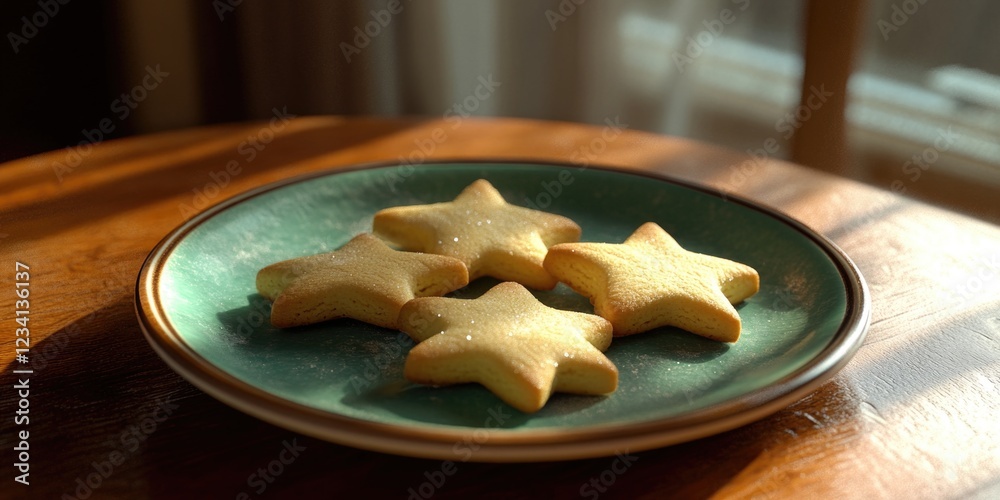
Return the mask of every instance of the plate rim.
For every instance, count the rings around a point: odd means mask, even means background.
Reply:
[[[871,318],[870,292],[857,266],[836,244],[799,221],[770,206],[731,193],[654,171],[601,165],[581,165],[555,161],[495,158],[433,160],[418,165],[392,160],[347,165],[296,175],[247,190],[203,210],[168,233],[147,255],[136,281],[135,310],[143,334],[157,355],[186,380],[213,397],[245,413],[282,427],[332,442],[386,453],[427,458],[456,459],[458,444],[471,442],[477,447],[468,461],[538,461],[582,458],[611,455],[622,449],[638,451],[689,441],[742,426],[768,416],[815,391],[846,365],[863,343]],[[177,245],[198,226],[233,206],[278,189],[324,177],[360,171],[408,166],[426,168],[458,164],[541,166],[604,171],[619,175],[642,177],[687,188],[739,204],[781,222],[813,242],[833,262],[844,284],[846,307],[843,320],[828,344],[801,367],[772,383],[732,399],[678,416],[627,423],[612,423],[583,427],[557,427],[519,431],[481,427],[439,426],[430,422],[419,427],[376,422],[314,408],[280,397],[241,380],[208,361],[182,339],[166,317],[157,293],[161,269]]]

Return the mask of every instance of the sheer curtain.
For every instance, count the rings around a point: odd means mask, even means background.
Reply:
[[[251,114],[262,116],[278,102],[314,113],[363,113],[393,115],[441,115],[475,90],[479,78],[492,75],[501,85],[473,114],[511,116],[596,123],[618,115],[633,128],[696,138],[740,147],[758,144],[772,128],[760,124],[796,102],[801,68],[799,1],[785,0],[758,7],[748,0],[601,2],[472,1],[445,0],[404,4],[385,27],[367,30],[377,36],[359,36],[386,7],[387,2],[356,2],[338,11],[322,1],[288,4],[244,3],[238,10],[248,87],[247,106]],[[707,39],[703,32],[713,23],[724,28]],[[723,9],[732,11],[731,23],[717,22]],[[724,95],[716,92],[720,87],[730,89]]]
[[[449,112],[599,123],[615,118],[633,128],[697,139],[741,150],[758,148],[770,138],[776,141],[775,157],[790,157],[792,136],[808,112],[824,112],[800,107],[805,2],[790,0],[642,0],[617,2],[508,0],[354,1],[332,2],[309,0],[297,2],[243,2],[220,15],[197,2],[194,50],[204,91],[188,105],[199,107],[208,120],[266,117],[276,105],[296,114],[444,115]],[[988,212],[1000,178],[1000,60],[993,50],[1000,45],[1000,31],[993,26],[1000,17],[1000,2],[970,0],[960,3],[912,0],[872,0],[861,3],[859,51],[849,89],[846,113],[851,165],[843,173],[910,195],[940,196],[939,185],[957,186],[943,202]],[[493,82],[491,92],[471,110],[461,104],[485,81]],[[934,165],[914,165],[913,158],[928,155]],[[154,56],[146,52],[131,58],[146,61]],[[918,168],[924,181],[913,180]]]

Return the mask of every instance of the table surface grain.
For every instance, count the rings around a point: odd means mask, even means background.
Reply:
[[[396,119],[309,117],[291,120],[215,126],[126,139],[35,156],[0,165],[0,265],[4,270],[1,315],[4,326],[0,438],[6,471],[0,496],[19,498],[240,498],[356,497],[407,498],[441,469],[441,461],[392,456],[331,444],[267,424],[224,405],[189,384],[160,360],[143,338],[134,313],[134,283],[144,258],[157,242],[197,210],[267,183],[298,174],[373,161],[493,158],[578,162],[663,173],[736,193],[779,209],[832,239],[858,264],[872,291],[873,320],[864,347],[836,377],[808,397],[761,421],[716,436],[643,453],[607,487],[580,488],[613,467],[613,457],[544,464],[460,464],[433,493],[435,498],[507,498],[517,493],[559,498],[650,498],[760,497],[903,498],[1000,497],[1000,228],[867,186],[773,159],[748,162],[750,156],[684,140],[611,127],[508,119]],[[20,365],[14,360],[15,261],[31,266],[30,486],[14,482],[16,390]],[[286,442],[305,448],[275,477],[257,472],[279,458]],[[221,173],[231,161],[237,165],[228,180]]]

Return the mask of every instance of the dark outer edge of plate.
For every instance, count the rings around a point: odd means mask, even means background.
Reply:
[[[464,460],[501,462],[558,460],[611,455],[621,450],[638,451],[684,442],[729,430],[766,417],[813,392],[846,364],[863,342],[870,320],[870,300],[867,286],[858,268],[836,244],[780,211],[742,197],[656,172],[623,168],[516,159],[439,159],[416,168],[458,164],[545,166],[594,170],[643,177],[692,189],[739,204],[785,223],[820,247],[835,264],[844,283],[847,306],[840,328],[826,347],[802,367],[766,387],[722,403],[676,417],[633,423],[595,425],[587,428],[563,427],[526,431],[427,425],[419,428],[363,420],[309,407],[274,395],[238,379],[210,363],[184,342],[168,321],[159,302],[154,303],[160,270],[172,251],[194,228],[230,207],[271,191],[317,178],[363,170],[398,167],[406,164],[393,161],[363,163],[303,174],[252,189],[204,210],[166,235],[146,257],[136,282],[135,310],[144,335],[154,350],[169,366],[194,385],[231,406],[276,425],[330,441],[376,451],[427,458],[455,459],[461,443],[476,444],[475,453]]]

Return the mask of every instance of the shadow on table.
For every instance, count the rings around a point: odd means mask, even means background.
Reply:
[[[192,199],[192,188],[201,188],[211,180],[209,173],[224,171],[228,163],[236,161],[242,170],[224,194],[210,204],[254,186],[244,181],[255,175],[376,140],[381,136],[399,133],[422,124],[421,120],[373,124],[360,133],[348,123],[311,118],[303,118],[293,122],[295,126],[277,135],[267,147],[274,150],[272,154],[258,154],[252,164],[236,147],[256,130],[254,122],[233,126],[221,126],[199,141],[184,140],[178,142],[174,136],[168,134],[158,138],[163,144],[144,145],[86,160],[72,171],[65,174],[66,178],[85,178],[91,173],[109,170],[132,163],[126,175],[105,176],[83,188],[61,191],[58,196],[24,204],[11,209],[5,215],[13,224],[5,224],[5,229],[15,234],[32,235],[40,232],[23,230],[19,224],[30,224],[36,214],[58,211],[61,217],[48,219],[45,234],[54,234],[76,226],[110,216],[129,212],[135,208],[156,203],[184,192]],[[47,170],[49,175],[38,176],[37,183],[50,183],[57,178]],[[179,189],[177,178],[192,178],[190,185]],[[116,197],[114,203],[107,203],[108,196]],[[178,208],[178,221],[182,214]]]
[[[630,460],[626,468],[619,457],[532,464],[484,464],[463,461],[470,456],[456,453],[453,469],[439,460],[407,458],[349,448],[305,437],[237,412],[190,385],[161,361],[144,339],[138,327],[131,298],[123,298],[61,328],[31,348],[41,362],[30,376],[30,415],[31,495],[39,497],[76,496],[174,498],[182,496],[235,497],[245,492],[251,499],[266,491],[271,496],[311,498],[335,492],[340,496],[357,492],[407,498],[410,489],[425,492],[433,488],[435,498],[505,498],[517,491],[558,498],[589,494],[595,481],[612,497],[634,497],[651,491],[670,492],[678,498],[704,498],[717,494],[777,491],[789,471],[768,469],[775,464],[806,460],[819,448],[830,454],[829,443],[849,444],[861,435],[860,408],[867,404],[839,378],[794,405],[756,423],[696,441],[638,453],[620,450]],[[0,420],[0,434],[11,448],[18,429],[12,417]],[[19,384],[19,364],[11,363],[0,376],[0,383],[9,388]],[[16,391],[8,389],[0,397],[0,404],[11,412],[18,406]],[[440,486],[433,486],[444,466],[451,472]]]
[[[606,397],[556,393],[552,395],[541,414],[526,414],[509,406],[483,386],[473,383],[452,385],[447,387],[431,387],[412,383],[400,378],[399,380],[378,385],[359,392],[346,394],[340,401],[346,405],[361,410],[374,411],[378,413],[389,412],[409,422],[423,422],[452,427],[452,431],[464,428],[511,429],[520,427],[540,415],[546,418],[561,418],[587,409],[603,401]]]

